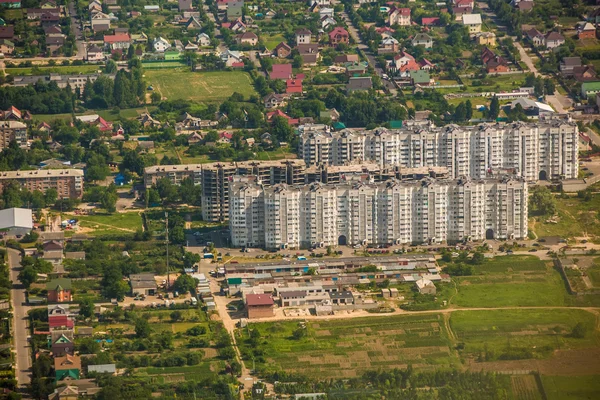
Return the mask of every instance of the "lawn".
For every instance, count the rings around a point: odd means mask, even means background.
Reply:
[[[517,89],[524,84],[526,74],[511,74],[495,76],[496,75],[488,75],[484,80],[480,79],[462,78],[463,82],[468,88],[468,92],[473,92],[492,91],[496,92],[501,91],[510,91],[514,89]],[[475,81],[479,81],[480,85],[476,86],[472,84]]]
[[[201,102],[220,102],[231,96],[235,91],[247,98],[252,95],[256,94],[250,76],[245,72],[237,71],[195,72],[191,72],[184,69],[170,69],[168,70],[146,70],[145,75],[146,79],[149,84],[154,86],[154,89],[170,100],[179,99],[183,99]]]
[[[293,339],[293,332],[299,328],[298,322],[259,323],[250,325],[250,329],[258,329],[263,340],[258,346],[253,346],[244,339],[241,350],[247,360],[251,360],[250,351],[254,350],[258,371],[281,370],[324,379],[359,376],[364,371],[390,367],[402,368],[411,364],[414,368],[431,370],[441,366],[450,367],[459,365],[459,361],[453,351],[444,324],[443,316],[436,314],[418,316],[396,316],[311,322],[307,322],[306,335],[300,339]],[[248,330],[242,330],[242,336],[247,339]]]
[[[600,398],[600,376],[592,375],[588,376],[542,376],[542,382],[547,396],[547,400],[590,400]]]
[[[120,234],[126,232],[134,232],[142,227],[142,220],[141,215],[135,212],[125,213],[101,214],[76,216],[75,218],[79,220],[79,224],[81,227],[90,229],[93,235]]]
[[[285,42],[285,38],[281,35],[280,34],[276,34],[274,35],[263,35],[263,40],[265,44],[266,48],[272,51],[280,42]]]
[[[458,285],[458,293],[452,300],[452,304],[465,307],[535,306],[559,306],[565,304],[566,291],[559,273],[536,257],[530,256],[505,256],[487,260],[484,265],[475,267],[475,275],[455,278]]]
[[[71,75],[95,73],[102,69],[102,66],[94,65],[82,65],[80,66],[44,66],[26,67],[6,68],[6,74],[15,76],[30,75],[46,75],[50,73],[68,74]]]
[[[463,355],[488,361],[516,359],[543,358],[549,357],[554,350],[561,349],[587,348],[599,346],[600,342],[598,331],[594,331],[595,323],[595,316],[587,311],[575,309],[555,310],[500,310],[478,311],[459,311],[453,312],[450,318],[450,325],[458,341],[464,344]],[[581,339],[571,337],[570,333],[578,322],[582,322],[588,330],[585,338]]]

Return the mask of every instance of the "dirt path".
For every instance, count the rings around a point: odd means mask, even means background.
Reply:
[[[107,224],[94,221],[94,222],[88,220],[82,219],[80,216],[80,221],[83,221],[90,224],[95,224],[100,226],[104,226],[109,228],[123,231],[128,232],[134,232],[136,231],[127,228],[123,228],[112,225]]]

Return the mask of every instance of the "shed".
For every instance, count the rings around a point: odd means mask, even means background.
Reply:
[[[11,235],[24,235],[30,232],[33,228],[32,212],[30,209],[16,208],[11,208],[0,211],[0,231],[4,231]]]
[[[248,294],[246,297],[246,306],[248,314],[248,319],[257,318],[269,317],[273,316],[274,301],[272,296],[265,294]]]

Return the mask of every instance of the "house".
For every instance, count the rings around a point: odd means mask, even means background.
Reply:
[[[573,69],[576,67],[580,67],[582,66],[582,62],[580,57],[563,57],[563,58],[560,63],[559,68],[563,76],[568,77],[573,75]]]
[[[227,7],[226,14],[226,20],[231,21],[237,18],[241,18],[243,14],[243,8],[244,4],[243,0],[238,2],[230,2]]]
[[[288,123],[290,125],[296,125],[300,122],[299,121],[298,119],[294,119],[289,116],[282,111],[278,109],[277,110],[270,112],[269,111],[266,115],[266,120],[268,123],[272,123],[276,117],[280,117],[285,119]]]
[[[328,17],[333,18],[335,13],[334,9],[329,7],[324,7],[319,10],[319,19],[324,19],[322,18]]]
[[[400,8],[392,7],[388,13],[388,25],[391,26],[397,25],[402,26],[411,26],[411,8]]]
[[[481,32],[482,23],[481,14],[465,14],[463,15],[462,16],[462,22],[464,26],[467,26],[470,34],[473,35],[477,33]]]
[[[508,61],[502,57],[497,55],[491,50],[486,46],[482,51],[481,59],[486,68],[487,73],[509,72]]]
[[[290,55],[292,50],[290,46],[284,42],[281,42],[274,48],[273,53],[279,58],[286,58]]]
[[[51,281],[46,284],[47,294],[47,298],[49,303],[53,303],[72,302],[72,287],[71,280],[66,278],[59,278]]]
[[[594,25],[589,22],[581,22],[579,23],[578,23],[576,28],[578,39],[595,39],[596,37],[596,29]]]
[[[188,31],[193,30],[198,30],[202,29],[202,24],[199,19],[195,16],[193,16],[189,18],[189,20],[185,23],[185,27]]]
[[[347,30],[341,27],[335,27],[332,31],[328,33],[329,37],[329,41],[331,45],[346,44],[350,43],[349,42],[349,34]]]
[[[7,39],[11,41],[15,40],[14,39],[14,26],[10,25],[6,26],[0,26],[0,39]]]
[[[258,37],[255,33],[251,32],[245,32],[236,36],[236,42],[243,45],[244,44],[252,46],[256,46],[258,42]]]
[[[303,90],[302,85],[302,80],[300,79],[290,79],[286,80],[286,92],[287,94],[296,93],[302,93]]]
[[[291,97],[290,96],[286,94],[282,94],[272,93],[263,98],[263,103],[265,107],[265,108],[269,109],[281,107],[285,106],[287,104],[287,100]]]
[[[350,93],[356,91],[364,91],[369,90],[373,88],[372,81],[371,77],[351,77],[346,87],[346,91]]]
[[[193,145],[199,143],[203,140],[203,136],[197,132],[194,132],[188,136],[188,144]]]
[[[241,17],[239,18],[238,18],[230,24],[229,29],[233,31],[234,32],[245,32],[247,28],[246,24],[243,22]]]
[[[79,400],[79,390],[77,386],[66,385],[68,386],[60,386],[55,389],[53,393],[48,396],[48,400]]]
[[[91,62],[103,61],[104,60],[104,56],[103,52],[101,48],[95,45],[91,45],[87,50],[87,60]]]
[[[210,46],[211,42],[211,40],[209,36],[205,33],[200,33],[196,38],[198,46],[204,47],[209,46]]]
[[[50,315],[48,318],[49,327],[51,331],[72,330],[74,326],[74,321],[67,315]]]
[[[189,41],[188,42],[183,49],[186,51],[194,51],[192,52],[198,51],[199,48],[198,45],[195,44]]]
[[[473,10],[471,7],[464,7],[466,8],[460,7],[453,7],[452,9],[452,13],[455,17],[456,22],[457,21],[462,21],[462,16],[467,14],[471,14]]]
[[[52,342],[51,349],[54,357],[58,357],[63,356],[67,354],[73,354],[74,349],[74,345],[73,341],[63,334],[61,334],[56,340]]]
[[[527,12],[532,10],[534,6],[534,1],[528,0],[527,1],[523,0],[521,1],[519,1],[515,6],[515,8],[522,12]]]
[[[333,17],[327,16],[325,16],[320,19],[322,29],[326,29],[330,26],[334,26],[338,23],[337,22]]]
[[[246,294],[246,307],[249,320],[250,319],[270,317],[274,315],[273,313],[274,301],[272,296],[267,294]]]
[[[352,292],[348,291],[339,291],[335,292],[329,292],[329,295],[331,303],[335,305],[350,305],[354,304],[355,301]]]
[[[292,77],[292,65],[290,64],[274,64],[273,63],[271,72],[269,75],[269,79],[273,80],[276,79],[280,79],[284,80],[291,79]]]
[[[421,21],[421,25],[424,26],[438,26],[440,23],[440,18],[438,17],[423,17]]]
[[[226,50],[225,52],[221,53],[221,59],[225,64],[228,67],[235,67],[241,63],[243,68],[243,53],[238,51]]]
[[[593,66],[589,65],[574,67],[573,70],[573,76],[577,82],[582,82],[593,81],[597,80],[597,74]]]
[[[520,98],[511,102],[510,107],[512,110],[518,105],[520,105],[527,115],[532,116],[537,116],[543,112],[548,112],[553,113],[554,111],[551,106],[543,103],[539,102],[526,98]]]
[[[98,365],[88,365],[87,369],[88,373],[106,374],[115,375],[116,373],[116,364],[102,364]]]
[[[422,46],[427,49],[434,47],[433,46],[433,39],[432,37],[425,33],[419,33],[414,36],[414,37],[411,42],[413,46]]]
[[[340,114],[335,108],[331,108],[333,109],[322,111],[320,112],[319,117],[319,118],[333,121],[333,122],[338,121],[340,117]]]
[[[152,46],[155,52],[164,53],[167,49],[171,47],[170,42],[165,39],[161,37],[158,37],[153,40]]]
[[[154,295],[158,287],[153,273],[141,273],[137,274],[130,274],[130,281],[131,291],[132,295],[137,295],[141,294],[146,295]]]
[[[578,138],[579,144],[579,150],[582,151],[587,151],[591,150],[592,141],[590,137],[585,133],[583,132],[579,132]],[[598,96],[596,98],[597,102],[600,97],[600,96],[596,95]]]
[[[310,44],[311,42],[311,35],[312,35],[311,31],[305,28],[304,28],[297,30],[295,33],[295,40],[297,45],[306,44]]]
[[[547,49],[553,49],[558,47],[565,43],[565,38],[559,33],[555,31],[550,31],[552,32],[547,33],[545,37],[545,45]]]
[[[76,380],[80,378],[81,362],[81,358],[77,355],[70,355],[68,354],[63,356],[54,358],[54,362],[55,376],[57,382],[64,380]]]
[[[359,76],[367,73],[368,67],[369,67],[367,62],[356,62],[352,63],[348,63],[345,65],[346,69],[346,73],[349,77],[352,76]]]
[[[302,44],[295,46],[302,58],[304,65],[316,65],[320,57],[318,46],[318,44],[312,44]]]
[[[21,7],[21,0],[3,0],[1,1],[0,2],[0,7],[10,9],[20,9]]]
[[[131,44],[131,39],[128,33],[123,33],[125,34],[104,35],[104,43],[106,47],[112,50],[125,50],[129,48]]]
[[[7,208],[9,209],[0,210],[0,230],[11,236],[24,235],[30,232],[33,228],[33,218],[31,209],[19,208]],[[23,125],[21,122],[15,122]]]
[[[11,40],[7,39],[0,39],[0,53],[7,54],[12,54],[14,51],[15,46],[13,42]]]
[[[65,36],[60,35],[62,36],[46,36],[45,39],[46,46],[47,52],[51,55],[57,55],[59,51],[65,43]]]
[[[145,5],[144,7],[144,11],[152,13],[155,13],[160,11],[160,6],[158,5]]]
[[[63,246],[61,242],[53,240],[48,241],[44,242],[43,246],[43,250],[44,252],[51,251],[63,251]]]
[[[535,28],[526,31],[525,33],[527,37],[531,42],[534,46],[538,47],[544,45],[545,41],[545,36]]]
[[[475,35],[475,40],[478,45],[490,47],[495,47],[496,45],[496,35],[492,32],[480,32]]]
[[[230,144],[232,140],[233,136],[233,134],[226,131],[222,131],[224,132],[219,133],[219,139],[217,142],[217,143],[226,144]]]
[[[428,72],[424,70],[420,70],[416,71],[410,71],[410,76],[411,84],[414,86],[428,86],[432,84],[432,80]]]
[[[178,0],[178,8],[180,12],[192,10],[192,0]]]
[[[587,99],[595,97],[597,93],[600,93],[600,81],[589,81],[591,82],[586,82],[582,83],[581,90],[581,96],[585,99]]]
[[[421,70],[430,71],[435,68],[435,65],[428,60],[424,58],[418,62],[418,64]]]
[[[111,20],[110,16],[102,12],[98,12],[91,15],[90,19],[91,23],[92,30],[95,32],[101,32],[110,29]]]
[[[161,126],[160,122],[154,119],[147,113],[142,113],[137,119],[140,123],[143,128],[157,128]]]
[[[455,7],[462,8],[467,8],[474,9],[474,1],[472,0],[453,0],[453,3]]]
[[[336,56],[334,60],[334,64],[343,64],[350,63],[359,62],[359,58],[357,54],[343,54],[345,55],[340,55]]]
[[[420,294],[436,295],[436,288],[432,281],[428,279],[422,278],[415,282],[416,287]]]

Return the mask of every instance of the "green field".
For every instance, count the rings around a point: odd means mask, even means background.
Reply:
[[[279,34],[274,34],[276,35],[261,35],[263,36],[263,40],[266,48],[272,51],[280,42],[285,42],[285,40],[284,36]]]
[[[495,76],[496,75],[488,75],[484,80],[480,79],[462,78],[463,82],[468,88],[468,92],[497,91],[509,91],[521,87],[524,83],[526,74],[511,74]],[[473,85],[473,81],[479,81],[481,84],[477,86]]]
[[[136,212],[130,212],[128,213],[100,214],[75,216],[75,218],[79,220],[79,225],[84,228],[88,228],[92,230],[93,235],[99,236],[111,234],[130,233],[134,232],[142,227],[142,217]]]
[[[87,112],[84,114],[76,114],[81,115],[97,114],[108,121],[115,121],[135,118],[145,112],[151,112],[157,108],[154,106],[150,106],[146,107],[125,109],[120,109],[118,113],[111,110],[100,110]],[[51,122],[57,119],[70,120],[72,119],[72,114],[67,113],[65,114],[36,114],[33,118],[37,121]]]
[[[530,256],[505,256],[487,260],[483,265],[475,267],[475,274],[471,276],[454,278],[458,284],[458,292],[451,302],[456,305],[466,307],[534,306],[557,306],[564,305],[566,293],[563,282],[558,272],[554,270],[536,257]]]
[[[542,376],[542,382],[547,396],[547,400],[591,400],[600,398],[600,376],[591,375],[589,376]]]
[[[164,97],[170,100],[180,99],[184,99],[201,102],[219,102],[224,100],[236,92],[240,93],[246,97],[256,94],[250,77],[246,72],[236,71],[201,72],[199,73],[187,71],[183,69],[171,69],[167,70],[145,70],[146,81],[157,91]]]
[[[80,66],[44,66],[26,67],[6,68],[6,74],[19,76],[26,75],[46,75],[50,73],[69,74],[69,75],[84,74],[95,73],[102,69],[102,65],[82,65]]]

